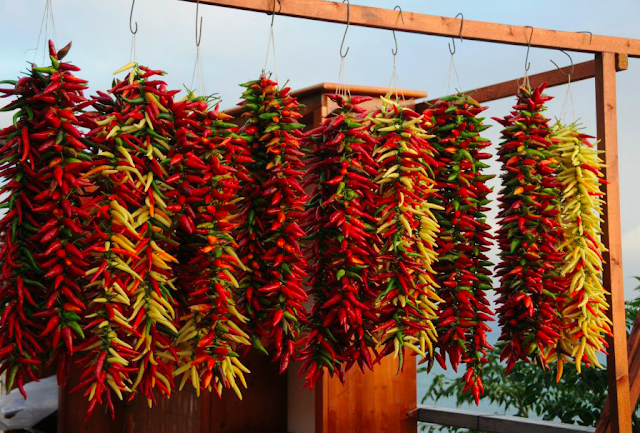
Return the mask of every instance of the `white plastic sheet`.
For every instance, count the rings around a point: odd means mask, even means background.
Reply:
[[[52,375],[37,382],[30,382],[24,386],[26,392],[29,397],[25,400],[16,388],[11,391],[11,392],[0,399],[0,430],[27,429],[32,427],[58,409],[58,394],[59,390],[56,377]]]

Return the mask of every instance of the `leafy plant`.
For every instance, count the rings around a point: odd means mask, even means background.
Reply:
[[[552,370],[543,371],[539,366],[522,362],[516,364],[508,376],[504,376],[505,366],[500,363],[498,352],[494,351],[488,355],[489,362],[484,366],[484,378],[485,393],[482,399],[520,417],[534,416],[551,421],[595,427],[600,417],[601,410],[607,397],[607,371],[593,368],[585,369],[579,375],[571,365],[566,365],[561,381],[556,384],[556,373]],[[461,392],[465,382],[440,374],[435,376],[421,403],[438,401],[445,398],[455,398],[457,406],[474,402],[472,396]],[[640,311],[640,297],[626,303],[626,320],[628,331],[632,327],[636,317]],[[429,432],[459,432],[465,429],[426,425],[422,429]],[[634,412],[634,432],[640,431],[640,421]],[[426,371],[426,368],[420,368],[418,372]],[[640,285],[634,289],[640,291]],[[640,277],[634,278],[640,282]]]

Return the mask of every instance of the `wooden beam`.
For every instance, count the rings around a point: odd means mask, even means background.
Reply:
[[[350,5],[350,25],[361,26],[382,29],[449,37],[456,37],[460,34],[465,39],[528,46],[530,34],[532,47],[559,49],[584,52],[613,52],[627,54],[632,57],[640,57],[640,40],[596,35],[592,38],[587,34],[535,28],[532,35],[528,27],[465,20],[460,32],[461,20],[452,18],[403,11],[404,23],[400,20],[400,15],[396,10]],[[345,24],[347,20],[347,4],[320,0],[280,0],[281,5],[276,10],[278,15]],[[259,12],[271,13],[275,0],[200,0],[201,4],[206,4]],[[197,0],[182,0],[193,2]]]
[[[612,433],[631,433],[631,413],[625,311],[620,220],[620,206],[617,131],[616,86],[616,66],[615,53],[604,53],[596,54],[596,99],[598,148],[604,151],[602,156],[606,167],[604,171],[605,177],[610,183],[603,186],[605,194],[603,233],[602,240],[608,251],[604,256],[603,284],[610,293],[608,297],[609,305],[609,316],[613,324],[612,328],[613,336],[607,339],[609,344],[607,364],[608,374],[608,385],[611,415],[610,420]]]
[[[640,373],[640,312],[636,317],[629,336],[627,346],[629,369],[630,391],[630,411],[634,411],[640,396],[640,380],[638,380]],[[608,396],[603,409],[597,428],[597,432],[610,432],[610,397]]]
[[[480,103],[490,102],[515,95],[522,80],[521,78],[463,92],[472,96]],[[568,77],[556,69],[545,72],[529,76],[529,80],[532,88],[541,84],[547,81],[547,88],[568,84]],[[575,65],[571,79],[571,83],[595,77],[596,70],[595,61],[593,60]],[[616,71],[622,71],[628,69],[628,59],[626,55],[617,56]],[[417,104],[418,112],[427,107],[425,102]],[[562,71],[567,72],[571,67],[564,67]],[[438,98],[428,101],[430,104],[436,102]]]
[[[415,417],[418,421],[440,425],[496,433],[511,433],[516,431],[520,433],[581,433],[594,432],[593,428],[553,422],[536,420],[520,417],[493,414],[457,409],[422,406],[412,411],[410,415]]]

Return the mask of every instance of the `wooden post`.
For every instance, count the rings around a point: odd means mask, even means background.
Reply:
[[[603,282],[610,293],[608,300],[610,305],[609,316],[613,324],[613,337],[608,338],[609,346],[608,367],[608,384],[611,414],[610,420],[613,433],[631,433],[631,418],[625,313],[621,239],[617,131],[616,88],[616,53],[604,52],[596,55],[596,94],[597,130],[599,141],[599,149],[604,150],[603,158],[606,165],[605,177],[610,183],[604,185],[605,196],[603,234],[603,242],[609,250],[605,255]]]

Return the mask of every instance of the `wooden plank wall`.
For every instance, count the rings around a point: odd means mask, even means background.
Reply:
[[[116,418],[112,419],[110,413],[105,412],[102,408],[97,408],[87,422],[83,422],[88,405],[86,398],[79,392],[69,395],[65,390],[61,390],[58,418],[58,433],[127,433],[140,432],[185,433],[200,433],[200,401],[191,388],[186,387],[183,391],[173,395],[171,399],[160,399],[156,407],[149,409],[145,399],[137,398],[130,403],[122,402],[114,402]],[[70,389],[76,380],[72,379]],[[76,374],[71,376],[77,378],[80,374]]]
[[[88,421],[84,422],[87,406],[86,398],[80,393],[69,394],[61,390],[58,423],[58,433],[139,433],[143,432],[168,433],[287,433],[287,386],[286,375],[278,375],[278,364],[271,363],[270,359],[258,353],[253,352],[242,360],[252,373],[247,376],[247,389],[243,391],[244,400],[240,402],[234,392],[226,389],[221,400],[214,394],[204,393],[198,398],[192,388],[188,385],[169,399],[160,399],[157,406],[149,409],[145,400],[136,398],[130,403],[119,402],[115,404],[116,416],[112,421],[110,414],[97,408]]]
[[[254,351],[247,356],[243,358],[243,363],[252,373],[246,375],[248,388],[243,391],[243,400],[240,402],[232,390],[226,390],[221,400],[214,394],[203,399],[201,418],[202,432],[215,433],[287,433],[287,374],[279,375],[279,363],[272,363],[270,358]]]
[[[343,386],[337,378],[323,377],[322,385],[316,389],[316,433],[351,432],[401,433],[417,433],[417,422],[407,414],[417,407],[416,372],[415,358],[410,357],[406,360],[403,373],[396,375],[396,360],[386,356],[373,371],[361,372],[356,366],[346,374],[346,385]]]

